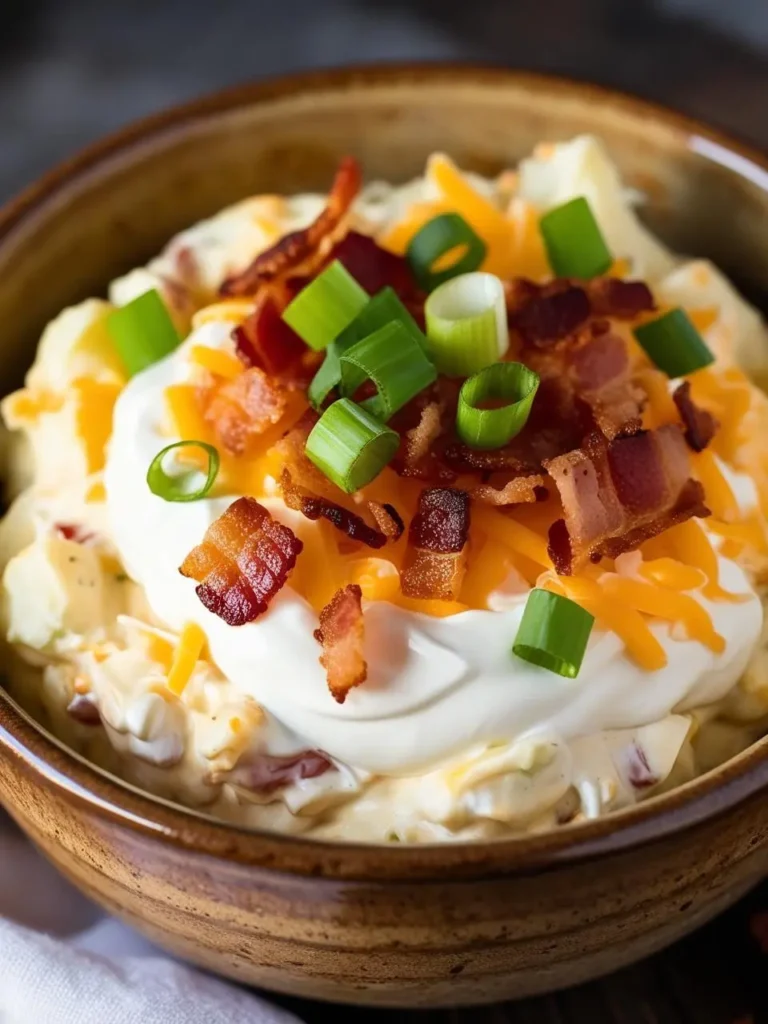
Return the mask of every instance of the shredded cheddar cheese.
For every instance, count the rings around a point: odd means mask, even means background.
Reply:
[[[241,325],[254,310],[254,300],[232,299],[214,303],[204,307],[196,312],[192,318],[192,327],[194,331],[208,322],[230,322],[234,325]]]
[[[114,406],[121,388],[118,384],[97,381],[91,378],[80,378],[72,383],[77,403],[76,419],[77,431],[85,450],[88,474],[100,471],[104,467],[106,446],[112,432],[112,418]]]
[[[243,364],[237,357],[226,351],[196,344],[190,351],[190,357],[193,362],[219,377],[227,379],[233,379],[239,376],[244,370]]]
[[[176,695],[180,695],[186,686],[198,661],[201,657],[206,643],[206,637],[203,631],[196,623],[188,622],[183,628],[167,677],[167,685],[169,690]]]

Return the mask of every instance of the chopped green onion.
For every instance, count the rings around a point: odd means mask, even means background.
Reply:
[[[633,332],[636,339],[655,365],[671,378],[680,377],[689,374],[714,362],[714,356],[684,310],[676,308],[653,320],[636,327]]]
[[[437,378],[437,371],[407,327],[399,321],[392,321],[358,342],[340,356],[342,394],[352,396],[365,381],[370,380],[375,385],[377,394],[360,402],[361,407],[369,411],[380,420],[385,421]]]
[[[198,500],[206,496],[212,487],[218,473],[220,464],[219,453],[215,447],[205,442],[197,440],[181,440],[165,447],[154,457],[148,469],[146,479],[151,492],[167,501],[186,502]],[[181,448],[198,448],[208,455],[207,470],[184,467],[173,473],[168,472],[165,467],[169,454]]]
[[[594,617],[578,604],[557,594],[538,588],[530,591],[512,651],[517,657],[562,676],[575,679],[580,669],[594,622]]]
[[[327,347],[354,319],[369,301],[369,296],[339,260],[335,260],[297,295],[283,312],[282,318],[302,339],[312,349],[321,350]]]
[[[363,308],[355,318],[327,348],[324,361],[310,384],[308,396],[311,405],[316,409],[320,409],[331,391],[341,383],[341,371],[340,356],[355,344],[382,327],[394,321],[402,323],[422,348],[426,347],[426,340],[413,317],[400,300],[392,288],[388,286],[377,293]]]
[[[551,210],[540,219],[539,226],[545,245],[549,261],[555,276],[589,279],[604,273],[612,266],[613,258],[586,198],[579,197]]]
[[[425,305],[428,351],[440,372],[453,376],[468,376],[497,361],[506,352],[509,342],[505,297],[502,282],[493,274],[475,272],[459,276],[437,288],[428,298]]]
[[[425,224],[410,241],[406,255],[419,284],[426,291],[430,292],[440,284],[460,274],[477,270],[484,260],[487,249],[486,244],[458,213],[445,213],[437,216]],[[449,267],[433,271],[434,266],[443,256],[460,247],[466,250]]]
[[[180,338],[164,303],[157,290],[153,289],[142,294],[130,302],[111,313],[106,322],[107,329],[128,374],[132,377],[162,359],[177,348]]]
[[[500,362],[486,368],[466,381],[462,386],[459,397],[456,422],[457,433],[464,442],[473,448],[492,449],[501,447],[520,432],[527,421],[540,381],[539,375],[522,364],[514,362]],[[505,404],[487,408],[482,408],[483,402],[504,400]]]
[[[347,398],[342,398],[332,404],[323,414],[313,428],[306,442],[306,455],[331,481],[347,493],[355,492],[374,479],[394,456],[400,444],[400,436],[373,417],[370,413]]]

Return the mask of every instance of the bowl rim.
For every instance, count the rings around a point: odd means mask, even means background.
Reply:
[[[162,839],[186,851],[290,874],[363,881],[461,878],[471,880],[544,871],[624,852],[664,839],[718,817],[768,789],[768,736],[713,770],[665,794],[602,818],[539,834],[481,842],[408,845],[335,842],[241,827],[194,811],[141,790],[87,761],[33,720],[0,685],[0,749],[22,772],[55,789],[67,802],[135,832]],[[6,203],[0,212],[0,250],[11,241],[17,228],[71,182],[91,173],[114,155],[200,120],[243,107],[317,91],[368,89],[400,83],[435,85],[441,81],[517,88],[617,107],[635,119],[651,118],[678,132],[683,146],[690,149],[697,140],[709,145],[708,157],[742,178],[751,180],[768,192],[768,158],[752,145],[668,108],[616,90],[564,77],[462,62],[411,62],[355,66],[297,73],[242,84],[214,92],[132,122],[64,160]]]

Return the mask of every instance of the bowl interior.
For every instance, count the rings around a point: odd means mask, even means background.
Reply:
[[[388,68],[322,73],[237,89],[144,122],[102,142],[33,186],[0,215],[0,383],[4,392],[18,383],[45,323],[65,306],[93,294],[103,294],[110,279],[155,254],[174,233],[238,199],[257,192],[325,190],[340,155],[350,153],[362,160],[367,178],[400,182],[422,172],[426,155],[439,149],[448,152],[464,167],[491,174],[514,163],[543,139],[565,139],[582,132],[596,133],[606,142],[628,184],[646,193],[645,218],[662,237],[681,250],[711,257],[753,294],[768,287],[768,164],[749,150],[683,118],[592,87],[510,72],[438,66],[430,68]],[[765,745],[741,759],[726,781],[735,794],[747,795],[768,776]],[[33,742],[20,714],[9,711],[17,751],[32,743],[39,766],[40,755],[54,757],[54,746],[42,738]],[[80,775],[80,789],[115,796],[115,787],[96,778],[74,760],[56,752],[57,763]],[[672,808],[712,786],[697,783],[659,801]],[[138,795],[125,795],[133,815],[151,813],[151,803]],[[637,838],[647,837],[649,810],[636,810]],[[733,786],[760,759],[761,781]],[[535,836],[530,851],[568,843]],[[596,823],[588,841],[613,830]],[[716,806],[726,803],[723,786]]]

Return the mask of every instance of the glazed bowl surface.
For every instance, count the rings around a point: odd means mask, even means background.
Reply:
[[[428,1006],[466,1004],[522,996],[583,981],[651,953],[707,920],[739,897],[768,870],[768,739],[695,782],[608,818],[539,835],[502,842],[411,847],[342,845],[237,829],[142,794],[69,752],[0,690],[0,801],[41,849],[84,892],[174,953],[236,980],[297,995],[373,1005]],[[152,118],[98,144],[31,187],[0,214],[0,376],[4,392],[18,384],[44,323],[66,305],[105,291],[108,280],[153,256],[174,233],[249,193],[323,191],[340,155],[350,153],[362,161],[367,177],[401,182],[420,172],[430,151],[446,150],[461,166],[489,174],[514,163],[542,139],[561,140],[587,130],[603,138],[628,183],[647,193],[646,220],[674,248],[712,258],[751,295],[768,292],[768,160],[741,144],[675,114],[594,87],[508,71],[437,65],[354,69],[305,75],[238,88]]]

